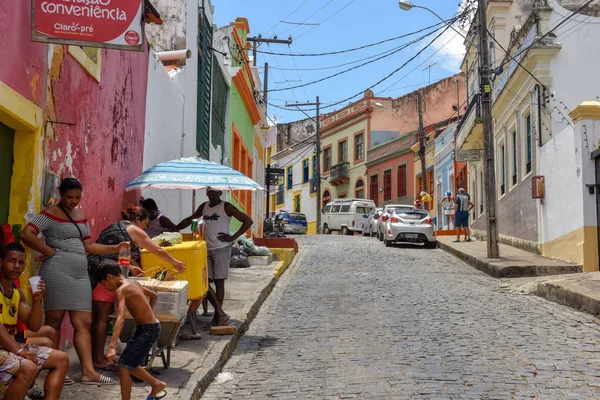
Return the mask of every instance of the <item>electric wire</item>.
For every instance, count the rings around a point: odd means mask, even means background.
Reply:
[[[338,76],[349,72],[362,67],[369,64],[379,61],[392,55],[408,47],[437,32],[437,29],[422,36],[412,40],[402,45],[397,49],[392,52],[378,58],[371,60],[336,73],[301,85],[291,86],[287,88],[275,90],[269,90],[269,92],[273,91],[274,92],[281,90],[290,90],[307,86],[311,85],[331,79]]]
[[[434,28],[438,28],[447,24],[451,22],[455,22],[458,17],[453,17],[451,18],[437,23],[418,30],[414,31],[391,38],[368,44],[353,48],[335,51],[331,52],[317,53],[285,53],[273,52],[261,51],[257,50],[257,52],[264,54],[283,56],[290,56],[313,57],[319,57],[329,55],[333,55],[351,52],[375,46],[392,41],[400,39],[420,33]]]
[[[546,32],[545,34],[540,37],[535,39],[530,45],[520,51],[512,57],[517,57],[522,54],[526,52],[533,46],[542,40],[551,33],[557,29],[585,8],[593,2],[598,0],[589,0],[583,4],[583,5],[561,20],[551,29]],[[501,63],[500,67],[503,67],[508,61],[506,60]]]
[[[306,0],[302,3],[295,9],[289,14],[281,20],[275,25],[271,28],[266,31],[268,32],[272,31],[284,21],[286,20],[296,12],[308,2],[310,0]]]
[[[338,14],[346,8],[356,1],[357,0],[351,0],[351,1],[324,20],[315,26],[314,26],[303,33],[296,37],[296,40],[300,39],[303,36],[307,34],[319,26],[320,26],[336,15]]]
[[[331,3],[333,2],[333,0],[329,0],[327,3],[322,6],[316,11],[301,22],[301,23],[305,23],[306,22],[311,18],[317,14]],[[294,26],[286,30],[281,32],[280,35],[283,34],[290,32],[299,26],[297,25]]]

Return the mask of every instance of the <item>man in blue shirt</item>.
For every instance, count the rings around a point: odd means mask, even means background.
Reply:
[[[456,230],[457,238],[454,242],[460,242],[461,227],[465,227],[465,241],[470,242],[471,240],[470,236],[469,221],[469,213],[475,204],[470,201],[470,196],[465,192],[467,191],[463,188],[458,189],[458,196],[456,197],[455,210],[455,226]]]

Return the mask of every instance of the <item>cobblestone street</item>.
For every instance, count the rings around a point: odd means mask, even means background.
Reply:
[[[405,247],[386,248],[376,239],[333,235],[297,237],[301,250],[297,261],[286,273],[264,305],[223,370],[234,378],[224,383],[213,382],[202,399],[262,399],[272,397],[296,399],[327,398],[401,399],[408,398],[487,398],[593,399],[600,396],[600,326],[595,318],[534,296],[520,294],[502,288],[502,282],[481,273],[440,250]]]

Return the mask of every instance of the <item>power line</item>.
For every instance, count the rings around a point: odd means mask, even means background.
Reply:
[[[388,57],[414,44],[431,35],[437,31],[433,31],[400,46],[396,50],[374,59],[352,67],[328,76],[300,85],[292,86],[288,88],[280,89],[278,90],[291,90],[293,89],[311,85],[333,78],[372,63]],[[271,90],[268,92],[275,91],[279,91],[277,90]]]
[[[313,30],[317,27],[323,24],[327,21],[332,18],[336,15],[338,14],[346,8],[356,1],[357,0],[351,0],[351,1],[337,11],[327,18],[320,23],[298,36],[296,39],[298,39],[307,34]]]
[[[444,48],[453,40],[455,39],[457,35],[455,35],[438,49],[428,57],[422,62],[416,66],[408,73],[384,89],[381,93],[388,91],[388,90],[408,76],[413,73],[416,69],[420,67]]]
[[[281,53],[262,51],[257,50],[257,52],[264,54],[283,56],[315,57],[340,54],[344,53],[351,52],[375,46],[385,43],[403,38],[417,34],[430,29],[439,27],[451,22],[455,22],[458,17],[454,17],[448,20],[441,21],[433,25],[395,37],[368,44],[353,48],[331,52],[317,53]]]
[[[579,13],[590,4],[597,0],[589,0],[576,10],[566,17],[561,20],[557,25],[548,31],[543,35],[535,40],[528,46],[513,56],[516,57],[526,52],[533,46],[542,40],[551,33],[557,29],[565,23],[574,16]],[[508,61],[507,59],[501,63],[500,67],[503,67]],[[514,59],[511,55],[510,57]]]
[[[333,2],[333,0],[329,0],[328,2],[312,14],[301,22],[302,23],[304,23],[314,16],[326,7],[331,3]],[[298,26],[293,26],[293,27],[286,30],[280,33],[280,34],[284,34],[285,33],[290,32],[296,28]]]
[[[282,20],[281,20],[275,25],[271,28],[267,30],[267,32],[271,31],[281,24],[283,20],[285,20],[287,19],[296,12],[308,2],[310,0],[306,0],[302,3]]]

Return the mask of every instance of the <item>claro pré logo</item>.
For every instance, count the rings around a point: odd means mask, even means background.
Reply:
[[[125,33],[125,40],[128,44],[133,45],[138,44],[140,41],[140,35],[136,32],[132,30],[130,30]]]

